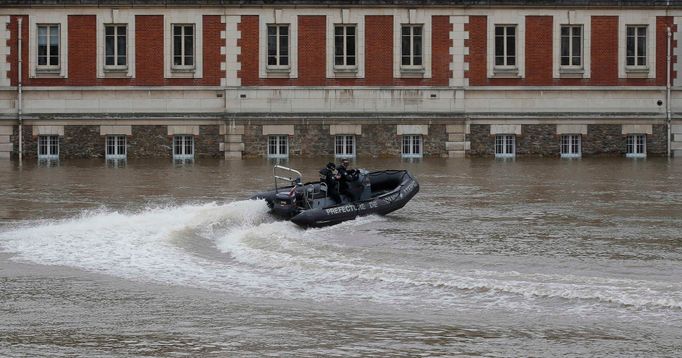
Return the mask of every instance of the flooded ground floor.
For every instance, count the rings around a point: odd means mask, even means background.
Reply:
[[[358,158],[352,165],[369,169],[408,169],[420,181],[421,192],[404,208],[385,217],[369,216],[327,228],[304,230],[288,222],[274,221],[263,202],[246,200],[252,193],[272,186],[272,161],[261,159],[235,160],[201,158],[184,162],[132,159],[115,164],[97,159],[47,162],[26,161],[21,167],[14,161],[0,161],[0,356],[294,356],[298,357],[415,356],[675,356],[682,350],[682,163],[674,159],[584,158],[580,160],[537,159],[493,160],[488,158],[403,160]],[[329,158],[292,158],[285,163],[302,171],[304,180],[312,180]]]
[[[36,120],[26,121],[19,139],[19,126],[0,124],[0,158],[18,158],[20,140],[23,156],[30,159],[44,159],[105,158],[109,159],[162,158],[188,159],[201,158],[306,158],[324,156],[369,158],[410,158],[509,157],[579,157],[602,156],[643,157],[667,156],[669,144],[671,153],[682,157],[682,124],[673,123],[669,128],[664,119],[619,119],[584,120],[569,118],[549,120],[479,120],[428,118],[322,119],[273,119],[253,118],[236,120],[213,119],[195,120],[152,119],[142,120],[74,120],[68,121]]]

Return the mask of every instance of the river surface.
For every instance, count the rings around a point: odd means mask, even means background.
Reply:
[[[292,224],[271,219],[264,202],[245,200],[250,194],[272,186],[272,163],[265,160],[225,161],[204,160],[176,165],[167,161],[131,161],[117,165],[96,161],[66,161],[52,165],[0,161],[0,356],[237,356],[241,357],[466,356],[678,356],[682,350],[682,160],[599,158],[578,160],[540,159],[495,160],[491,159],[401,161],[397,159],[359,161],[356,165],[372,169],[405,168],[417,175],[422,191],[403,209],[385,217],[370,216],[328,228],[304,230]],[[288,161],[312,180],[326,159]]]

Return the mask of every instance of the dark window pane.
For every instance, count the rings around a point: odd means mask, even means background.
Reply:
[[[511,26],[510,26],[506,28],[507,30],[507,36],[515,36],[516,28],[517,27]]]
[[[174,41],[173,52],[174,56],[181,56],[182,46],[182,37],[178,36],[176,36],[174,37]]]
[[[280,36],[288,36],[288,26],[281,26],[280,29]]]
[[[108,36],[113,36],[114,34],[114,27],[112,26],[109,26],[105,27],[105,35]]]
[[[335,36],[342,36],[343,34],[343,27],[341,26],[336,26],[334,30],[335,32]]]
[[[182,31],[181,26],[173,26],[173,35],[176,36],[180,36],[182,35]]]
[[[496,37],[495,40],[495,55],[498,56],[504,56],[504,38],[502,37]]]
[[[420,56],[415,56],[413,60],[413,65],[417,66],[421,66],[422,64],[422,57]]]
[[[564,57],[569,56],[569,38],[567,37],[562,37],[561,40],[561,56]]]
[[[336,56],[340,56],[344,55],[343,46],[343,37],[336,37],[335,40],[335,52]]]
[[[276,27],[274,26],[268,26],[267,28],[268,36],[275,36],[277,31]]]
[[[126,26],[118,26],[117,29],[117,34],[120,36],[125,36],[126,34]]]
[[[635,28],[633,27],[627,27],[627,36],[634,36],[635,32]]]
[[[627,40],[626,50],[626,54],[628,57],[636,55],[635,54],[635,42],[634,37],[628,37]]]
[[[507,65],[510,66],[514,66],[516,65],[515,58],[516,57],[510,56],[512,57],[507,57]]]
[[[420,26],[415,26],[417,27],[413,27],[413,35],[416,36],[421,36],[422,32],[422,27]]]
[[[346,34],[349,36],[354,36],[355,34],[355,27],[353,26],[348,26],[346,29]]]
[[[284,56],[280,57],[280,65],[284,66],[288,66],[289,65],[288,58],[287,56]]]
[[[349,66],[354,66],[356,65],[355,61],[355,57],[354,56],[351,56],[347,57],[347,63],[345,63]]]
[[[422,54],[422,44],[421,37],[415,37],[413,40],[413,52],[415,56],[421,56]]]
[[[404,56],[409,56],[411,55],[410,50],[410,37],[408,36],[404,36],[403,35],[401,44],[402,54]]]
[[[107,36],[105,42],[105,55],[108,56],[113,56],[114,54],[114,38],[109,36]]]
[[[193,37],[186,36],[185,38],[184,55],[188,57],[192,57],[193,55]]]
[[[355,55],[356,50],[355,49],[355,37],[347,37],[346,51],[346,55],[350,55],[349,56]]]
[[[191,56],[186,56],[184,65],[189,66],[193,66],[194,64],[193,57]]]
[[[121,55],[125,56],[126,54],[127,49],[126,44],[126,37],[122,36],[119,36],[118,39],[118,46],[117,51],[118,49],[118,54]]]
[[[499,27],[495,27],[495,35],[498,36],[503,36],[504,34],[504,29],[505,28],[497,26]]]
[[[335,56],[335,65],[340,66],[344,65],[343,61],[343,57],[341,56]]]
[[[186,36],[192,36],[194,31],[192,30],[194,30],[193,26],[184,26],[184,32]]]
[[[174,56],[174,65],[178,66],[182,65],[182,58],[179,56]]]
[[[410,57],[408,56],[404,56],[403,55],[401,64],[405,66],[409,66],[410,64]]]
[[[280,56],[288,56],[288,37],[286,36],[280,36],[280,45],[279,43],[280,49]]]
[[[276,57],[272,56],[268,56],[268,65],[273,66],[277,64],[276,61]]]
[[[271,56],[276,56],[276,37],[274,36],[268,36],[268,55]]]
[[[410,36],[410,28],[407,26],[403,26],[401,30],[402,36]]]

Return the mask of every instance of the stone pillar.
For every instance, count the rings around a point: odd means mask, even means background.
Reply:
[[[678,157],[682,158],[682,124],[673,124],[671,127],[671,150],[674,157]]]
[[[0,159],[9,159],[13,150],[13,144],[11,141],[11,136],[13,133],[13,126],[0,126]]]
[[[448,136],[448,141],[445,143],[447,152],[448,152],[448,157],[453,158],[461,158],[466,156],[466,152],[470,150],[470,142],[466,140],[466,135],[468,131],[468,125],[463,123],[459,124],[446,125],[446,132]]]
[[[224,155],[225,159],[241,159],[244,148],[243,137],[245,129],[243,125],[222,124],[220,127],[220,135],[224,137],[224,142],[220,143],[221,151],[224,151]]]

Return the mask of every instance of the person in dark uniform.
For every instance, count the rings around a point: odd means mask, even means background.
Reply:
[[[339,191],[339,175],[337,170],[335,164],[330,162],[322,169],[319,172],[321,176],[321,181],[327,184],[327,195],[338,203],[341,203],[342,201]]]
[[[350,161],[347,159],[342,159],[340,164],[337,168],[339,180],[340,193],[345,195],[349,197],[353,201],[358,200],[358,196],[351,188],[351,183],[357,179],[357,170],[350,168]]]

